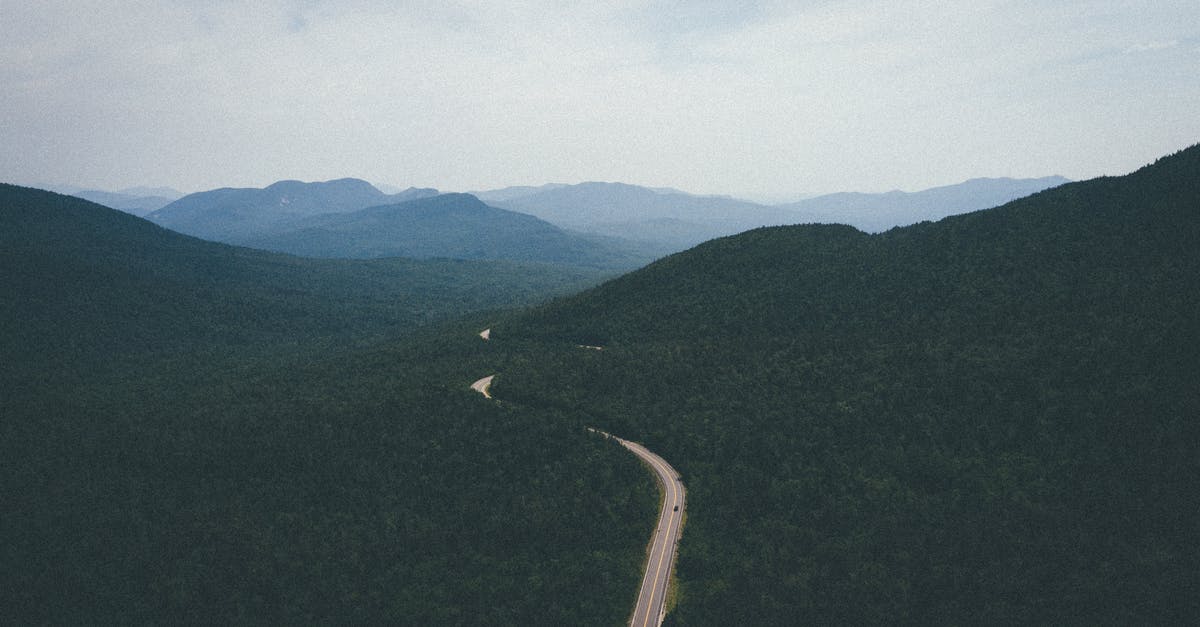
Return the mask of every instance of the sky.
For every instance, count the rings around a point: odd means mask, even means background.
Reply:
[[[670,1],[552,2],[327,0],[0,0],[0,182],[64,184],[111,190],[137,186],[170,186],[185,192],[222,187],[263,187],[279,179],[321,180],[352,176],[383,184],[463,191],[552,182],[613,181],[767,200],[838,191],[917,190],[978,177],[1063,175],[1073,179],[1122,174],[1200,141],[1200,3],[1193,0],[973,0],[969,2],[890,0],[771,2]]]

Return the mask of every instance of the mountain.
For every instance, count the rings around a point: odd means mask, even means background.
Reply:
[[[433,188],[419,188],[412,186],[405,188],[384,184],[374,184],[376,188],[393,197],[394,200],[398,202],[403,200],[436,195],[439,191]]]
[[[1,370],[39,372],[23,361],[54,360],[58,370],[86,369],[124,355],[170,354],[217,346],[293,344],[298,337],[343,342],[353,338],[403,334],[428,322],[467,312],[525,303],[593,279],[598,272],[496,262],[487,264],[453,261],[418,261],[398,259],[369,261],[310,260],[217,244],[174,233],[141,219],[73,197],[3,184],[0,191],[0,305],[4,331],[0,346],[7,357]]]
[[[534,215],[559,226],[585,232],[650,242],[676,251],[705,240],[761,226],[793,223],[796,217],[793,212],[717,196],[695,196],[664,189],[652,189],[619,183],[590,182],[550,189],[497,202],[497,206]]]
[[[871,232],[996,206],[1068,181],[1060,176],[1035,179],[974,179],[963,183],[911,193],[896,191],[883,194],[842,193],[826,195],[784,205],[768,206],[722,196],[696,196],[668,188],[647,188],[619,183],[592,183],[544,188],[510,188],[488,200],[498,206],[534,215],[557,225],[579,231],[650,242],[666,252],[675,252],[704,241],[763,226],[815,223],[845,223]]]
[[[114,192],[69,185],[33,185],[32,187],[74,196],[142,217],[158,209],[183,196],[183,194],[171,188],[163,187],[147,187],[143,186],[127,188]]]
[[[559,263],[607,268],[630,268],[642,265],[652,258],[633,247],[572,234],[532,216],[491,207],[470,194],[444,194],[439,196],[338,214],[324,214],[296,222],[292,230],[243,241],[247,246],[311,257],[370,258],[395,256],[420,258],[495,259]]]
[[[512,186],[500,189],[468,192],[487,203],[494,203],[512,200],[519,198],[528,196],[545,191],[566,187],[565,184],[548,183],[540,186]]]
[[[637,584],[656,501],[654,484],[635,459],[572,423],[496,412],[460,379],[480,364],[478,326],[494,313],[461,320],[473,311],[525,305],[595,280],[597,273],[499,261],[311,260],[202,241],[78,198],[0,185],[0,498],[0,603],[5,623],[20,624],[548,624],[621,623]]]
[[[154,195],[137,195],[121,192],[109,192],[97,190],[82,190],[69,194],[71,195],[138,216],[143,217],[173,202],[176,198]]]
[[[393,196],[386,195],[365,181],[347,178],[324,182],[281,181],[264,188],[225,188],[192,194],[179,199],[148,215],[148,219],[171,230],[214,241],[238,243],[285,229],[299,220],[321,214],[350,212],[368,207],[435,195],[437,190],[411,188]]]
[[[152,196],[166,198],[171,200],[175,200],[184,196],[185,194],[173,188],[165,187],[136,186],[117,190],[117,193],[133,196],[142,197],[148,197]]]
[[[894,191],[881,194],[847,193],[828,194],[777,207],[798,213],[800,223],[845,223],[868,232],[881,232],[891,228],[997,206],[1034,193],[1070,182],[1063,177],[1052,176],[1032,179],[993,178],[976,178],[959,184],[933,188],[913,193]]]
[[[1190,624],[1200,618],[1200,549],[1195,541],[1200,462],[1200,146],[1194,146],[1128,175],[1061,185],[994,208],[870,235],[844,225],[769,227],[709,242],[584,292],[492,326],[491,343],[514,348],[488,372],[500,372],[490,391],[502,405],[584,413],[593,426],[641,442],[677,467],[688,490],[688,519],[678,554],[678,603],[667,617],[668,625],[781,624]],[[577,345],[603,346],[603,351],[578,351]]]

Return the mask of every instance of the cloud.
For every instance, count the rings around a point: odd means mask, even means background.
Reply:
[[[354,175],[383,182],[467,189],[546,181],[621,180],[717,193],[909,189],[978,176],[1063,174],[1078,178],[1100,170],[1062,167],[1065,158],[1108,154],[1124,143],[1157,141],[1136,159],[1175,149],[1166,136],[1200,137],[1200,124],[1185,103],[1200,99],[1200,83],[1178,80],[1195,74],[1195,62],[1181,55],[1131,56],[1197,41],[1187,30],[1200,19],[1195,3],[1140,7],[1135,18],[1124,0],[1066,2],[982,0],[967,5],[915,0],[820,0],[806,3],[637,0],[570,4],[547,0],[501,3],[479,0],[266,0],[250,4],[228,0],[120,0],[120,12],[111,0],[45,0],[6,7],[0,35],[0,179],[21,176],[113,188],[156,182],[192,189],[225,185],[264,185],[278,178],[326,179]],[[1128,129],[1107,144],[1096,128]]]

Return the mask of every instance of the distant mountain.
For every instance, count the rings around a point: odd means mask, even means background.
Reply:
[[[167,187],[158,187],[136,186],[117,190],[117,193],[133,196],[144,197],[161,197],[175,200],[184,196],[185,194],[173,188]]]
[[[311,257],[370,258],[399,256],[417,258],[499,259],[557,263],[610,268],[632,268],[650,261],[651,256],[630,246],[569,233],[536,217],[489,206],[472,195],[455,193],[344,213],[320,215],[298,221],[291,230],[242,241],[248,246]]]
[[[388,202],[396,203],[425,198],[430,198],[438,195],[442,192],[434,188],[424,188],[411,187],[392,193],[388,193]]]
[[[163,187],[133,187],[115,191],[102,190],[71,185],[36,184],[30,186],[80,198],[142,217],[158,209],[183,196],[183,194],[171,188]]]
[[[492,329],[492,335],[524,347],[492,392],[501,402],[524,407],[576,408],[594,426],[644,443],[681,471],[692,503],[679,551],[680,601],[671,614],[674,624],[1195,624],[1200,616],[1196,494],[1200,489],[1200,148],[1195,146],[1127,175],[1066,184],[992,208],[871,235],[843,225],[805,225],[759,229],[699,245],[578,295],[560,300]],[[579,344],[605,346],[603,353],[563,350]]]
[[[1060,176],[1035,179],[975,179],[963,183],[911,193],[895,191],[884,194],[837,193],[788,204],[770,206],[723,196],[697,196],[669,188],[648,188],[619,183],[591,183],[543,188],[510,188],[488,198],[494,205],[534,215],[560,226],[581,231],[650,242],[671,253],[704,241],[763,226],[815,223],[842,223],[870,232],[992,207],[1068,181]]]
[[[171,203],[175,198],[165,196],[143,195],[135,195],[124,192],[109,192],[97,190],[81,190],[70,195],[97,203],[115,209],[143,217]]]
[[[993,178],[977,178],[958,184],[933,188],[913,193],[894,191],[878,194],[854,193],[835,193],[777,206],[797,213],[799,223],[835,223],[848,224],[867,232],[881,232],[893,227],[940,219],[949,216],[994,207],[1031,194],[1067,183],[1069,179],[1057,176],[1029,179]]]
[[[508,201],[546,191],[567,187],[566,184],[549,183],[539,186],[512,186],[496,190],[478,191],[468,192],[487,203],[493,203]]]
[[[153,222],[175,231],[214,241],[240,244],[250,239],[285,230],[302,219],[321,214],[350,212],[372,206],[436,195],[436,190],[411,188],[395,195],[387,195],[365,181],[348,178],[324,182],[281,181],[264,188],[225,188],[187,195],[146,216]]]
[[[407,188],[401,188],[397,186],[376,183],[374,186],[398,201],[408,199],[431,196],[438,194],[439,190],[432,188],[419,188],[411,186]]]
[[[718,196],[695,196],[667,189],[653,189],[620,183],[590,182],[550,189],[497,202],[497,206],[531,214],[563,227],[593,233],[652,242],[674,250],[682,249],[705,240],[765,225],[789,224],[795,222],[794,212]]]

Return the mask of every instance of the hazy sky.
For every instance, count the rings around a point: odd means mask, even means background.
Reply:
[[[263,186],[279,179],[324,180],[350,175],[381,183],[467,190],[522,184],[608,180],[756,197],[849,190],[919,189],[974,177],[1121,174],[1200,140],[1200,1],[1132,0],[715,2],[701,1],[488,2],[348,0],[0,0],[0,181],[66,183],[108,189],[148,184],[193,191],[222,186]]]

